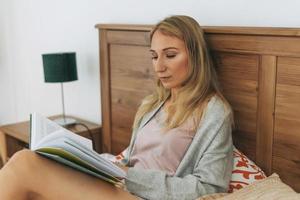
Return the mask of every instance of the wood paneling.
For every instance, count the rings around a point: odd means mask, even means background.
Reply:
[[[258,110],[257,125],[258,123],[257,130],[256,153],[256,162],[269,176],[272,171],[272,154],[273,140],[274,114],[275,104],[274,100],[275,98],[276,76],[276,56],[262,55],[261,58],[261,63],[259,73],[259,83],[258,106],[259,104]]]
[[[229,53],[215,52],[214,54],[218,75],[223,92],[234,110],[235,122],[234,143],[239,149],[248,155],[251,159],[255,160],[256,148],[256,131],[257,99],[258,76],[259,56],[255,55],[250,55]],[[247,145],[243,145],[243,144],[247,141]]]
[[[133,90],[135,92],[142,92],[149,93],[154,86],[154,77],[149,50],[149,47],[144,46],[122,45],[111,45],[110,50],[111,81],[111,85],[112,89],[118,88],[129,91]]]
[[[279,174],[283,182],[291,186],[295,191],[300,192],[300,186],[299,175],[300,173],[299,162],[293,162],[290,158],[280,157],[275,156],[273,159],[273,171],[274,171],[278,174]],[[277,151],[277,146],[274,146],[275,151]],[[285,152],[284,154],[288,154],[290,152],[286,151]],[[298,159],[299,161],[299,156]]]
[[[300,120],[300,58],[282,57],[278,57],[278,64],[276,98],[275,125],[274,139],[273,164],[274,170],[280,173],[282,179],[287,183],[294,186],[297,191],[300,191]]]
[[[274,36],[263,36],[257,35],[259,36],[248,35],[216,34],[212,34],[207,37],[210,45],[213,50],[238,53],[256,54],[265,55],[288,56],[300,56],[300,42],[299,38],[290,37]]]
[[[100,67],[101,89],[101,98],[102,120],[102,125],[103,129],[102,136],[102,148],[103,152],[111,152],[111,104],[110,100],[111,100],[110,81],[110,77],[109,56],[109,45],[107,41],[107,32],[108,31],[104,30],[99,32],[99,38],[101,42],[99,45],[100,49],[99,55],[101,59],[100,60]]]
[[[113,44],[123,44],[128,45],[126,44],[135,45],[149,45],[150,37],[150,36],[149,32],[142,32],[124,31],[108,31],[107,36],[108,43]]]
[[[282,36],[289,36],[287,37],[296,36],[300,36],[300,29],[298,28],[284,28],[276,27],[278,28],[268,27],[244,27],[224,26],[205,26],[201,27],[203,28],[206,34],[216,34],[237,35],[243,35],[264,36],[277,36],[275,37]]]
[[[112,139],[111,146],[111,153],[117,154],[126,148],[129,144],[134,116],[141,101],[144,97],[152,93],[155,85],[154,80],[155,80],[151,62],[151,59],[148,46],[143,46],[143,40],[139,43],[135,42],[132,43],[127,37],[126,44],[118,44],[110,44],[110,51],[109,55],[111,75],[110,78],[111,102],[111,135]],[[134,35],[147,35],[142,33],[137,33]],[[119,37],[115,33],[112,37]],[[130,45],[127,45],[129,41]]]
[[[300,58],[288,57],[279,57],[278,60],[278,68],[279,66],[278,73],[278,84],[280,85],[284,84],[287,85],[291,85],[300,86],[300,75],[299,77],[300,71]],[[297,92],[298,90],[294,91]]]

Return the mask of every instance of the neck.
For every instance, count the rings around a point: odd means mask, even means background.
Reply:
[[[166,101],[165,103],[165,107],[168,107],[171,102],[174,102],[177,97],[177,92],[174,88],[173,90],[172,88],[171,93],[169,97]]]
[[[177,96],[177,91],[174,89],[171,90],[170,101],[173,102],[174,102]]]

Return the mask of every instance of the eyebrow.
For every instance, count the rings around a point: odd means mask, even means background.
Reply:
[[[174,47],[168,47],[161,50],[164,51],[172,49],[178,50],[178,48]],[[151,52],[155,52],[156,51],[152,49],[148,50]]]

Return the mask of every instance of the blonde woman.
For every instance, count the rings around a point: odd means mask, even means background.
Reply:
[[[186,16],[172,16],[163,20],[156,25],[151,33],[151,43],[150,54],[152,58],[154,70],[157,76],[157,89],[155,93],[145,98],[136,115],[130,146],[126,149],[125,157],[122,161],[124,170],[128,173],[125,182],[126,190],[116,188],[102,181],[66,167],[44,158],[29,151],[22,151],[16,154],[0,172],[0,199],[74,199],[135,199],[139,197],[147,199],[195,199],[200,196],[207,194],[227,191],[233,165],[231,127],[233,122],[230,106],[220,92],[215,71],[207,48],[202,29],[193,18]]]

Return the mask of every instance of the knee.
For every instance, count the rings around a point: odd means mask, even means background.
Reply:
[[[14,154],[9,160],[7,164],[4,166],[14,169],[23,169],[23,170],[27,168],[27,169],[31,167],[34,163],[36,159],[36,154],[29,150],[26,149],[19,151]]]
[[[35,175],[38,170],[37,165],[38,159],[39,161],[37,154],[29,150],[22,150],[17,152],[9,159],[9,160],[3,168],[2,174],[4,174],[6,178],[10,182],[11,190],[15,192],[14,193],[18,194],[19,197],[23,195],[25,197],[29,197],[25,199],[36,199],[30,197],[34,194],[35,194],[32,189],[34,185],[33,184],[32,179]]]

